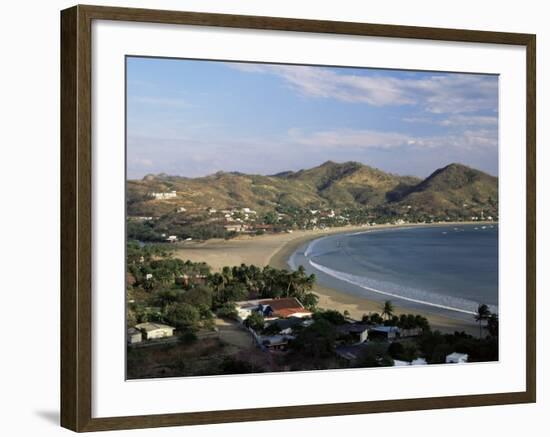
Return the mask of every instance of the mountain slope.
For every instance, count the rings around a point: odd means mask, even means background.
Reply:
[[[416,208],[421,208],[425,211],[433,213],[439,213],[443,211],[451,211],[462,210],[468,207],[477,207],[491,210],[494,215],[498,204],[498,178],[460,164],[453,163],[436,171],[423,181],[403,194],[398,200]]]
[[[414,177],[393,175],[357,162],[337,163],[328,161],[319,166],[294,172],[290,171],[268,176],[221,172],[201,178],[188,178],[163,175],[149,175],[141,180],[128,180],[128,215],[148,215],[157,216],[171,212],[179,206],[191,211],[209,208],[226,209],[247,207],[261,212],[273,210],[277,207],[320,208],[386,208],[400,212],[404,207],[432,214],[441,214],[464,210],[465,205],[494,210],[498,207],[498,179],[480,171],[458,164],[452,164],[437,170],[424,180]],[[178,193],[176,199],[156,200],[150,196],[150,192],[165,192],[174,190]]]

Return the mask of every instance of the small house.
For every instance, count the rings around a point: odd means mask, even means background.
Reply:
[[[288,335],[274,335],[272,336],[262,336],[259,338],[261,346],[266,349],[270,351],[282,351],[286,350],[288,345],[289,341],[294,339],[295,337]]]
[[[163,200],[176,198],[177,194],[175,190],[171,190],[173,191],[165,192],[153,192],[149,195],[158,200]]]
[[[134,327],[139,330],[143,333],[145,340],[158,339],[160,338],[173,337],[175,328],[170,326],[158,323],[150,322],[146,322],[144,323],[140,323]]]
[[[446,363],[460,364],[469,362],[468,361],[468,354],[454,352],[446,356]]]
[[[127,343],[130,344],[140,343],[142,340],[142,332],[139,330],[133,327],[127,329]]]
[[[260,312],[266,320],[270,320],[293,317],[300,318],[311,317],[312,313],[303,307],[303,306],[299,300],[295,298],[282,298],[276,299],[253,300],[237,302],[236,307],[238,317],[241,322],[245,320],[253,312]]]
[[[379,339],[389,341],[393,340],[400,337],[400,328],[393,326],[387,326],[379,325],[369,328],[369,334],[370,338],[375,339]]]
[[[244,226],[240,224],[226,224],[225,226],[224,224],[224,229],[228,232],[241,232],[245,230]]]
[[[368,337],[369,326],[365,324],[359,323],[345,323],[345,324],[337,326],[337,330],[338,334],[342,337],[350,337],[353,343],[362,343],[366,341]]]
[[[394,366],[396,367],[409,366],[417,366],[428,365],[427,361],[423,358],[417,358],[412,361],[410,361],[394,360]]]
[[[266,308],[266,312],[264,316],[275,318],[279,318],[298,317],[298,318],[311,317],[312,313],[304,308],[300,301],[296,298],[292,297],[293,298],[286,298],[263,300],[258,303]]]

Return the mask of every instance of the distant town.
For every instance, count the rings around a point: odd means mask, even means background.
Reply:
[[[252,209],[247,207],[217,210],[214,206],[201,210],[187,211],[186,207],[179,207],[174,210],[176,214],[188,214],[189,220],[207,224],[207,229],[183,231],[171,236],[170,227],[164,228],[162,224],[164,217],[142,216],[128,216],[130,237],[139,238],[146,241],[166,242],[173,243],[184,240],[216,238],[231,238],[241,235],[262,235],[266,233],[286,232],[291,233],[295,230],[319,230],[354,225],[375,226],[381,224],[405,225],[413,223],[421,224],[469,221],[476,222],[489,222],[498,221],[498,216],[486,215],[482,209],[478,215],[457,218],[456,216],[438,216],[434,215],[417,217],[405,212],[401,215],[381,213],[377,211],[371,211],[367,208],[359,210],[347,209],[312,209],[290,208],[271,211],[263,215]],[[152,198],[164,200],[168,198],[163,195],[170,194],[170,199],[177,199],[177,195],[175,191],[168,193],[151,193]],[[161,223],[157,228],[156,223]],[[464,208],[469,207],[465,203]]]

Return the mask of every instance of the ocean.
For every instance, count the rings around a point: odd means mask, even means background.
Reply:
[[[318,282],[322,285],[377,301],[391,300],[397,306],[434,312],[458,319],[470,320],[480,303],[488,304],[492,312],[498,313],[498,224],[460,225],[375,229],[352,233],[331,235],[314,240],[300,247],[289,259],[289,266],[294,269],[303,264],[307,272],[316,274]]]

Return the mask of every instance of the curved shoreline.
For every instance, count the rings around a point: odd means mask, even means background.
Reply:
[[[353,318],[360,319],[363,314],[382,311],[383,303],[338,290],[316,283],[313,290],[319,297],[319,307],[336,309],[342,312],[347,310]],[[420,310],[416,308],[412,309],[405,306],[395,306],[396,314],[411,313],[420,314],[427,318],[433,328],[444,332],[465,331],[475,336],[479,328],[473,318],[471,322],[456,319],[431,312],[428,308]],[[352,227],[345,229],[341,228],[332,232],[327,232],[322,234],[303,236],[288,242],[272,255],[269,261],[270,266],[281,269],[289,269],[288,260],[297,249],[307,243],[322,238],[327,235],[346,234],[358,231]],[[382,225],[370,227],[363,227],[359,230],[397,229],[415,227],[435,227],[478,224],[482,225],[491,224],[498,224],[498,222],[450,222],[446,223],[391,225]]]

